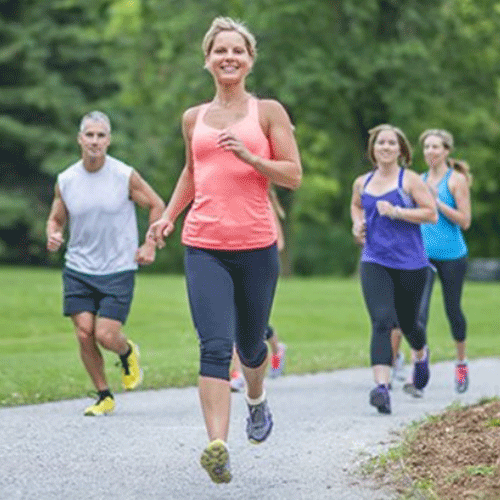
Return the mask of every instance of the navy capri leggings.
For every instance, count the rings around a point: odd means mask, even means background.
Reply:
[[[425,327],[418,320],[428,268],[409,270],[392,269],[375,263],[362,262],[360,268],[361,281],[363,293],[372,324],[371,355],[371,365],[392,365],[391,329],[399,325],[404,335],[413,349],[418,350],[422,349],[426,343],[426,334]]]
[[[279,261],[277,247],[273,245],[262,249],[239,251],[211,250],[187,247],[185,253],[185,266],[188,296],[192,317],[200,342],[200,375],[228,380],[233,347],[235,345],[242,363],[247,367],[256,368],[263,364],[267,356],[267,346],[264,340],[279,273]]]

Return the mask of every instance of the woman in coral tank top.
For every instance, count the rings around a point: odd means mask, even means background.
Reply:
[[[248,412],[246,431],[250,443],[261,443],[269,436],[273,423],[263,384],[267,361],[267,350],[264,334],[271,310],[279,269],[277,233],[268,192],[271,183],[291,189],[299,188],[302,175],[301,163],[290,119],[282,105],[273,100],[256,99],[246,90],[245,81],[257,57],[255,38],[244,25],[229,18],[216,18],[203,40],[205,67],[212,75],[215,85],[215,94],[212,101],[188,109],[183,115],[183,132],[186,148],[186,163],[162,218],[150,227],[149,234],[162,247],[166,236],[172,233],[177,217],[190,205],[182,230],[182,242],[185,246],[185,266],[188,294],[193,321],[200,340],[199,394],[209,441],[201,456],[201,464],[215,483],[228,483],[232,478],[227,444],[230,410],[229,368],[234,341],[241,361],[246,382]]]

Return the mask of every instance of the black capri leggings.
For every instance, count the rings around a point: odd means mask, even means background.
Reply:
[[[234,343],[242,363],[247,367],[254,368],[260,367],[267,357],[267,345],[265,341],[265,332],[271,311],[279,270],[279,261],[277,248],[275,244],[268,248],[244,251],[227,251],[209,250],[187,247],[185,254],[185,266],[188,294],[192,318],[200,340],[200,375],[229,380],[229,370]]]
[[[375,263],[361,262],[360,272],[362,289],[365,301],[372,322],[371,355],[371,365],[392,365],[391,330],[398,325],[412,348],[416,350],[422,349],[426,343],[426,336],[425,329],[420,326],[417,321],[424,287],[427,268],[408,270],[393,269]]]
[[[442,290],[446,314],[450,325],[452,335],[456,342],[463,342],[466,338],[466,320],[461,307],[461,300],[464,281],[467,268],[467,258],[464,257],[459,259],[442,261],[431,259],[431,263],[435,266],[442,286]],[[430,279],[422,300],[422,304],[421,313],[419,321],[426,328],[429,312],[433,280]]]

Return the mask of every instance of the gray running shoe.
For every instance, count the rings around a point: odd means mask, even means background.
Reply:
[[[403,352],[399,352],[394,362],[394,364],[392,370],[392,379],[394,380],[403,381],[406,379],[404,371],[405,358]]]
[[[247,419],[247,423],[246,430],[249,441],[253,444],[259,444],[265,441],[271,432],[273,425],[272,415],[270,411],[266,399],[263,402],[257,405],[248,405],[249,412],[249,416]]]
[[[409,382],[403,385],[403,391],[408,394],[416,398],[422,398],[424,394],[424,393],[423,389],[419,389],[415,387],[413,383]]]

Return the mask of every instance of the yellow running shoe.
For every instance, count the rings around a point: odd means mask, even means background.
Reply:
[[[135,389],[142,382],[143,376],[143,372],[139,365],[139,351],[138,346],[133,343],[128,339],[127,342],[131,349],[130,353],[127,357],[123,356],[120,356],[122,367],[122,386],[127,390]]]
[[[114,398],[110,396],[107,396],[103,398],[99,398],[97,402],[93,405],[87,408],[84,413],[85,416],[97,416],[104,415],[112,413],[115,407],[115,403]]]
[[[201,465],[207,472],[213,482],[218,484],[231,482],[232,476],[230,466],[228,449],[222,440],[216,439],[209,444],[202,454],[200,460]]]

